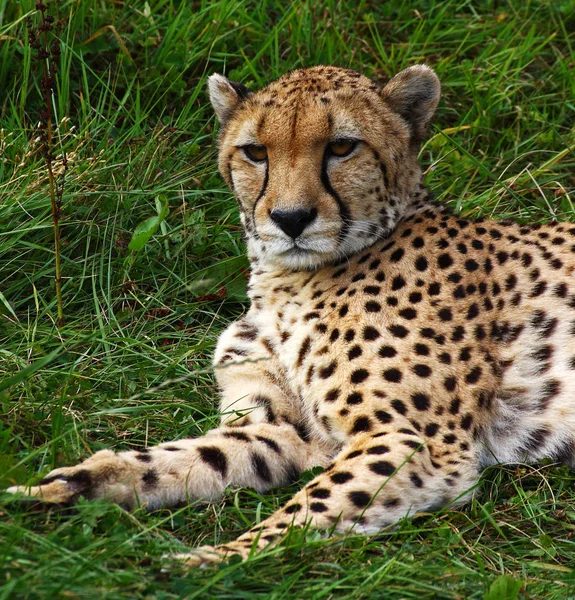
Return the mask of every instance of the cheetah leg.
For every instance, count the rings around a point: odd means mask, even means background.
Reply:
[[[220,561],[229,555],[238,554],[245,559],[252,552],[278,542],[290,526],[307,526],[342,532],[374,533],[408,515],[424,511],[436,510],[454,501],[464,502],[478,477],[478,469],[470,459],[453,453],[442,465],[435,461],[426,445],[425,440],[416,435],[397,432],[358,435],[346,446],[329,467],[301,490],[280,510],[233,542],[216,547],[203,547],[177,557],[189,566],[201,566]]]
[[[229,485],[250,487],[262,492],[272,487],[284,485],[297,478],[302,471],[321,462],[321,455],[314,444],[306,443],[300,438],[294,428],[287,424],[277,425],[259,423],[242,427],[220,427],[197,439],[185,439],[144,450],[115,453],[109,450],[102,450],[77,466],[55,469],[36,486],[17,486],[7,489],[11,493],[21,492],[47,503],[71,503],[79,496],[90,498],[106,498],[129,509],[143,504],[150,510],[163,506],[171,506],[185,501],[217,499]]]

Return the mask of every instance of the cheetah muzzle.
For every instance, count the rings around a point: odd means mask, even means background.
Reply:
[[[332,531],[376,532],[407,515],[467,500],[484,466],[499,462],[535,462],[545,457],[573,465],[575,409],[570,390],[575,389],[575,225],[519,225],[512,222],[470,221],[456,216],[433,200],[423,184],[417,154],[439,100],[440,84],[432,69],[420,65],[402,71],[383,88],[355,71],[322,66],[294,71],[255,93],[217,74],[209,78],[209,94],[220,124],[218,168],[237,199],[251,263],[249,312],[221,334],[214,357],[220,394],[221,426],[198,439],[184,439],[137,451],[100,451],[76,467],[57,468],[37,485],[9,488],[48,502],[67,502],[79,497],[108,498],[129,508],[141,503],[151,509],[191,500],[215,500],[229,485],[250,487],[260,492],[287,484],[312,467],[325,468],[277,512],[234,541],[215,548],[203,547],[181,557],[190,565],[207,564],[232,554],[246,556],[280,540],[288,528],[307,525]]]

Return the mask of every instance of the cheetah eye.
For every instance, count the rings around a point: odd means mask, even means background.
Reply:
[[[348,139],[340,139],[332,141],[328,144],[327,148],[329,153],[334,156],[340,157],[344,157],[350,155],[357,146],[359,142],[358,140]]]
[[[248,159],[254,162],[262,162],[266,161],[268,156],[266,147],[262,145],[251,144],[241,147],[244,153]]]

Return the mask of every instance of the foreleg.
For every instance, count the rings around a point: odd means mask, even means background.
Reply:
[[[91,498],[106,498],[127,508],[143,505],[150,510],[165,506],[171,506],[187,501],[217,499],[229,485],[249,487],[261,492],[273,487],[285,485],[296,479],[302,471],[322,462],[322,458],[314,444],[304,442],[293,427],[287,424],[277,425],[259,423],[242,427],[221,427],[198,439],[184,439],[143,450],[114,453],[110,450],[99,451],[78,466],[57,468],[35,486],[16,486],[6,490],[12,493],[21,492],[49,503],[68,503],[80,496]]]
[[[413,431],[403,429],[396,432],[381,432],[356,436],[336,458],[333,464],[300,491],[281,509],[235,541],[215,548],[204,547],[178,557],[191,566],[216,562],[231,554],[238,554],[245,558],[253,551],[279,541],[290,526],[306,526],[342,532],[374,533],[408,515],[424,511],[436,510],[455,500],[463,502],[478,476],[477,466],[471,458],[441,450],[443,460],[436,460],[425,441]]]

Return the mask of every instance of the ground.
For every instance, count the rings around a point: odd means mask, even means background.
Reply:
[[[32,62],[24,18],[33,2],[0,3],[0,337],[0,487],[47,473],[52,467],[72,463],[103,447],[130,449],[203,433],[217,423],[210,359],[218,334],[245,309],[244,247],[234,201],[216,172],[213,119],[205,91],[205,77],[216,70],[255,88],[292,68],[327,62],[353,68],[383,81],[406,66],[422,62],[432,65],[443,82],[443,96],[430,140],[421,151],[428,185],[438,198],[467,215],[543,222],[555,217],[575,221],[572,202],[575,185],[574,2],[425,2],[351,3],[216,2],[191,4],[183,2],[109,3],[62,1],[61,12],[75,11],[63,33],[56,105],[61,141],[69,160],[63,199],[62,242],[64,325],[57,328],[51,214],[45,163],[39,155],[34,128],[39,119],[40,64]],[[575,509],[574,474],[565,468],[508,466],[486,471],[478,499],[465,508],[403,521],[398,529],[373,537],[351,536],[323,541],[317,532],[293,532],[281,549],[247,562],[185,575],[161,558],[187,547],[229,541],[283,504],[311,473],[290,488],[259,496],[255,492],[230,490],[222,503],[131,515],[110,504],[82,502],[72,511],[33,512],[0,499],[0,598],[426,598],[575,598]],[[140,251],[128,247],[136,226],[161,212],[167,204],[168,214]]]

